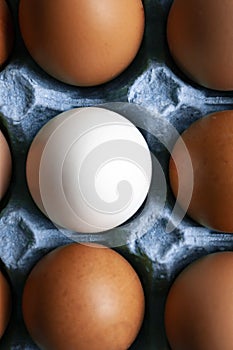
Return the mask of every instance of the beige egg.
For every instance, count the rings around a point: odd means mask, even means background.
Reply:
[[[28,330],[36,344],[43,350],[71,350],[75,349],[84,350],[127,350],[135,339],[140,329],[144,314],[144,295],[141,283],[136,273],[127,261],[117,253],[111,249],[98,246],[90,246],[75,244],[71,244],[52,251],[46,256],[34,267],[27,280],[23,296],[23,315]]]
[[[190,203],[187,212],[193,219],[203,225],[215,230],[232,233],[233,229],[233,155],[233,111],[228,110],[211,114],[193,123],[181,136],[176,143],[172,152],[172,157],[170,161],[170,181],[172,189],[176,197],[179,195],[178,201],[181,207],[186,210],[187,195],[190,191],[190,186],[193,186],[193,190]],[[190,169],[190,165],[183,142],[186,146],[191,158],[192,164],[192,169]],[[190,175],[193,171],[193,183]]]
[[[114,78],[122,72],[132,61],[137,53],[142,41],[144,30],[144,10],[141,0],[103,0],[99,1],[91,0],[69,0],[69,7],[66,0],[56,0],[56,6],[52,0],[21,0],[19,8],[19,19],[22,35],[28,50],[36,62],[47,72],[54,77],[62,81],[73,85],[86,86],[98,85]]]
[[[7,142],[2,132],[0,132],[0,200],[2,199],[6,192],[8,188],[11,179],[12,165],[11,155],[9,147]]]
[[[196,261],[185,269],[177,278],[171,288],[167,299],[165,313],[165,323],[167,336],[172,350],[233,350],[233,252],[223,252],[209,255]]]
[[[232,21],[233,13],[233,2],[228,0],[174,0],[169,14],[167,26],[167,38],[171,54],[179,67],[186,75],[199,84],[212,89],[223,90],[233,90],[233,47],[232,43],[233,31]]]

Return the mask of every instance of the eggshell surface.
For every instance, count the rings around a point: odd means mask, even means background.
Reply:
[[[167,336],[172,350],[231,350],[233,346],[233,252],[222,252],[209,255],[196,261],[185,269],[177,278],[171,288],[167,299],[165,313],[165,323]]]
[[[28,50],[36,62],[47,72],[54,77],[69,84],[83,86],[99,85],[116,77],[130,64],[136,55],[142,41],[144,30],[144,10],[141,0],[104,0],[100,1],[90,0],[70,0],[68,7],[66,0],[56,0],[56,7],[53,0],[20,0],[19,18],[22,35]]]
[[[37,134],[29,150],[27,161],[27,178],[29,189],[35,202],[42,211],[59,227],[76,232],[102,232],[113,228],[125,222],[139,209],[146,197],[150,186],[152,170],[151,155],[145,140],[137,128],[130,122],[119,114],[99,107],[75,109],[65,112],[48,122]]]
[[[174,0],[169,14],[167,26],[167,35],[169,48],[172,56],[179,67],[186,75],[199,84],[212,89],[221,90],[233,90],[233,47],[232,43],[233,31],[232,23],[233,9],[233,5],[232,1],[226,0],[218,0],[214,1],[210,0]]]
[[[176,143],[172,152],[172,157],[170,161],[170,181],[173,192],[177,198],[178,191],[180,191],[179,203],[184,210],[184,202],[190,186],[193,186],[193,190],[190,204],[186,213],[202,225],[220,231],[233,233],[233,218],[232,214],[233,210],[233,156],[232,152],[233,146],[233,111],[229,110],[211,114],[193,123],[181,136]],[[192,169],[190,169],[190,165],[186,160],[184,147],[181,140],[184,142],[190,155],[192,163]],[[189,173],[193,170],[193,176],[194,182],[192,185]]]
[[[14,37],[13,23],[10,11],[7,4],[5,0],[0,0],[0,68],[4,65],[8,58],[12,50],[13,45]]]
[[[0,132],[0,200],[2,199],[6,192],[8,188],[11,179],[12,165],[11,155],[9,147],[7,142],[2,132]]]
[[[9,321],[11,313],[11,303],[12,305],[11,296],[11,292],[10,287],[6,279],[2,273],[1,271],[0,273],[0,338],[2,337],[5,331]]]
[[[23,309],[24,319],[29,332],[39,348],[46,350],[91,350],[124,350],[128,349],[136,337],[142,324],[144,313],[144,295],[141,283],[136,273],[126,260],[117,253],[110,249],[76,244],[72,244],[57,249],[45,256],[34,268],[29,276],[25,286],[23,297]]]

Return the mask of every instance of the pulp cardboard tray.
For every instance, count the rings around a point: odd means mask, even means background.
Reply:
[[[183,268],[196,259],[211,252],[233,249],[233,236],[229,234],[217,233],[200,226],[186,216],[176,228],[168,233],[167,226],[175,204],[168,181],[168,170],[169,152],[164,143],[174,143],[174,136],[167,125],[173,125],[179,133],[200,117],[215,111],[232,108],[233,98],[231,93],[221,93],[203,88],[188,80],[176,67],[169,54],[166,39],[166,23],[171,0],[144,0],[146,16],[146,25],[144,38],[140,51],[131,66],[116,79],[101,86],[90,88],[78,88],[61,83],[49,76],[37,66],[28,53],[23,43],[18,26],[18,0],[8,0],[13,13],[16,30],[14,50],[8,64],[0,74],[0,120],[9,139],[13,157],[13,176],[10,188],[2,206],[0,217],[0,256],[11,281],[13,292],[13,312],[9,326],[0,343],[0,349],[22,350],[37,349],[27,332],[23,321],[21,309],[21,300],[24,283],[29,272],[36,262],[48,252],[56,247],[70,243],[70,239],[59,231],[38,209],[31,198],[26,184],[25,167],[27,153],[34,136],[44,124],[59,113],[76,107],[93,106],[103,104],[109,108],[123,113],[139,126],[147,141],[153,155],[160,163],[164,172],[166,189],[165,205],[158,215],[159,189],[157,187],[157,197],[150,193],[145,206],[128,222],[119,228],[119,232],[128,234],[128,240],[125,245],[116,244],[115,249],[123,255],[134,266],[142,281],[146,298],[146,312],[142,330],[130,350],[169,350],[164,329],[164,309],[167,293],[176,276]],[[90,234],[89,240],[98,241],[98,237]],[[105,238],[100,235],[99,240],[104,242]],[[86,236],[80,236],[80,241],[85,240]],[[132,113],[134,106],[137,111]]]

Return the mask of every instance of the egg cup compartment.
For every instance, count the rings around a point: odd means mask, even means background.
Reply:
[[[60,233],[50,221],[41,213],[32,200],[26,184],[25,168],[27,153],[34,136],[46,122],[63,111],[78,107],[99,105],[111,102],[126,102],[138,104],[152,115],[152,122],[156,123],[155,115],[159,114],[164,121],[169,121],[180,133],[200,117],[215,111],[232,108],[233,100],[231,93],[222,93],[206,89],[189,82],[179,72],[172,61],[168,51],[166,40],[166,22],[171,0],[163,1],[144,0],[146,16],[146,27],[144,41],[136,59],[128,69],[111,82],[95,88],[78,88],[61,83],[50,77],[35,64],[24,47],[18,28],[17,18],[18,0],[10,0],[9,2],[14,14],[16,33],[15,47],[9,63],[0,74],[0,113],[10,139],[14,164],[13,176],[7,204],[0,214],[0,255],[11,281],[13,290],[13,314],[8,328],[0,343],[0,349],[23,350],[37,350],[28,334],[23,323],[21,308],[21,300],[24,284],[29,272],[36,262],[52,249],[70,242],[68,238]],[[166,205],[159,218],[149,230],[139,239],[131,240],[127,246],[115,248],[133,265],[141,278],[146,296],[146,313],[142,330],[130,350],[142,350],[169,349],[165,334],[163,321],[165,301],[169,289],[176,275],[191,262],[208,253],[223,250],[233,250],[233,236],[229,234],[217,233],[200,226],[186,216],[178,227],[171,233],[165,233],[166,225],[175,203],[168,181],[168,167],[169,153],[165,148],[150,132],[150,125],[142,131],[154,155],[162,165],[167,183],[167,198]]]

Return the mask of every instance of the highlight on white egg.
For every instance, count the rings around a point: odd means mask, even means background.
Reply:
[[[87,108],[80,108],[65,112],[48,122],[40,131],[35,138],[29,151],[27,162],[27,179],[29,188],[33,198],[40,209],[61,229],[82,233],[95,233],[113,229],[128,220],[141,207],[149,191],[152,173],[151,155],[146,142],[139,130],[128,120],[117,113],[99,107],[91,107]]]

